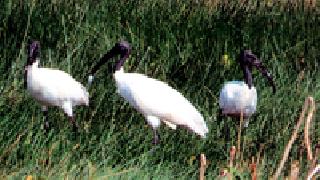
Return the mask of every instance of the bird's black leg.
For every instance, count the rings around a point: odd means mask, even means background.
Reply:
[[[43,106],[42,109],[44,116],[44,124],[45,134],[48,135],[50,128],[48,116],[48,108],[45,106]],[[45,160],[45,164],[48,165],[49,162],[49,158],[46,158]],[[49,148],[49,141],[47,138],[46,143],[47,148]]]
[[[158,145],[160,142],[160,137],[156,129],[153,129],[153,139],[152,144],[154,145]]]
[[[230,132],[227,121],[225,120],[223,124],[224,124],[223,131],[223,135],[225,139],[226,142],[229,142],[230,140]],[[218,114],[218,121],[221,122],[223,121],[223,118],[224,116],[222,112],[222,109],[219,109]]]
[[[225,141],[228,142],[230,141],[230,130],[228,126],[228,124],[227,120],[224,124],[224,131],[225,137]]]
[[[76,122],[73,116],[69,116],[68,118],[71,123],[73,127],[73,132],[76,133],[77,133],[77,131],[79,127]]]
[[[223,132],[221,136],[224,138],[224,142],[226,151],[228,151],[229,147],[228,149],[228,145],[230,141],[230,131],[228,125],[227,119],[225,119],[225,121],[223,123]],[[219,123],[222,123],[224,115],[223,116],[222,109],[218,109],[218,118],[217,118]]]
[[[43,105],[42,109],[44,117],[44,125],[45,133],[48,134],[49,133],[50,123],[49,125],[48,114],[48,108],[44,106]]]
[[[254,113],[252,118],[254,123],[255,122],[256,122],[258,118],[258,117],[260,114],[261,113],[258,112]]]
[[[222,112],[222,110],[220,109],[218,109],[217,116],[217,120],[219,125],[221,125],[223,117]],[[222,134],[221,132],[220,138],[223,138],[224,136],[223,132]]]
[[[218,117],[217,118],[218,122],[221,122],[222,120],[222,109],[218,109]]]
[[[149,152],[150,153],[152,154],[150,155],[154,155],[154,152],[155,154],[157,148],[160,143],[160,137],[158,133],[156,128],[153,128],[153,138],[152,142],[153,146]]]

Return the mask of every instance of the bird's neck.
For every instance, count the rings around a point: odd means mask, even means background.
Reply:
[[[36,61],[30,65],[27,66],[27,69],[39,68],[39,66],[40,60],[38,59],[36,59]]]
[[[123,66],[125,62],[128,58],[129,57],[129,53],[124,53],[126,54],[121,54],[120,58],[116,64],[116,71],[118,71],[124,68],[123,67]]]
[[[38,59],[31,65],[27,65],[25,68],[25,75],[24,73],[25,78],[24,76],[25,79],[30,78],[33,76],[33,72],[37,70],[38,68],[39,70],[39,59]]]
[[[33,63],[32,67],[34,67],[38,68],[39,66],[40,60],[38,59]]]
[[[115,75],[117,73],[124,73],[124,69],[122,65],[120,68],[120,69],[115,71]]]

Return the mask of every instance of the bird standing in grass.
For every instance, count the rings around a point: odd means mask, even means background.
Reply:
[[[100,66],[116,55],[120,55],[120,59],[116,62],[115,68],[114,77],[118,91],[122,97],[126,99],[129,103],[141,113],[143,114],[148,124],[153,128],[153,144],[159,144],[159,136],[157,130],[162,122],[169,126],[171,129],[176,129],[177,125],[184,127],[192,131],[201,137],[204,138],[208,130],[207,126],[202,115],[197,110],[183,95],[162,81],[150,78],[142,74],[134,73],[125,73],[123,69],[123,65],[126,59],[129,57],[131,50],[129,43],[125,41],[120,41],[106,54],[101,59],[93,68],[90,73],[89,80],[89,85],[92,82],[94,75]]]
[[[224,115],[239,117],[242,112],[243,116],[246,120],[244,126],[247,127],[249,122],[248,123],[248,118],[254,114],[256,110],[257,100],[257,92],[255,87],[253,86],[252,69],[253,66],[257,68],[262,74],[262,75],[266,77],[269,83],[273,89],[273,93],[277,92],[273,79],[272,75],[268,72],[267,68],[264,67],[259,59],[249,50],[243,50],[240,54],[238,61],[243,71],[245,81],[230,81],[225,83],[222,88],[220,92],[219,104],[221,112]]]
[[[40,43],[37,41],[33,41],[28,43],[28,55],[27,64],[25,67],[25,75],[24,73],[25,86],[33,98],[41,104],[45,119],[44,127],[47,133],[49,131],[48,110],[48,106],[57,106],[61,108],[67,115],[70,121],[73,125],[74,132],[77,127],[73,113],[73,107],[79,105],[89,105],[89,95],[85,87],[78,82],[68,74],[63,71],[47,68],[43,68],[39,67],[40,57]]]

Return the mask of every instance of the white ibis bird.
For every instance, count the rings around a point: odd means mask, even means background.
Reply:
[[[150,78],[142,74],[134,73],[125,73],[123,69],[123,65],[126,59],[129,57],[131,50],[129,43],[125,41],[120,41],[107,53],[102,57],[96,66],[94,66],[90,73],[89,80],[89,85],[92,82],[94,75],[100,66],[116,55],[120,55],[120,59],[117,61],[114,74],[114,77],[118,91],[122,97],[128,101],[134,108],[144,115],[147,122],[153,129],[153,145],[159,144],[159,136],[157,130],[162,122],[169,126],[170,128],[174,129],[178,126],[184,127],[192,131],[201,137],[204,138],[208,130],[207,126],[202,115],[197,110],[182,94],[165,83],[155,79]]]
[[[220,108],[220,113],[223,115],[239,117],[242,113],[245,120],[244,127],[247,127],[249,122],[248,118],[254,114],[256,110],[257,100],[257,93],[256,89],[253,85],[253,80],[251,72],[253,66],[257,68],[267,79],[269,83],[273,89],[273,93],[277,92],[272,76],[264,66],[263,66],[261,61],[249,50],[242,50],[239,57],[238,56],[238,61],[243,71],[244,75],[245,82],[241,81],[230,81],[225,83],[222,88],[220,92],[219,104]]]
[[[67,115],[69,119],[73,125],[74,130],[76,130],[76,123],[73,114],[73,107],[79,105],[89,105],[89,95],[85,87],[78,82],[68,74],[62,71],[56,69],[44,68],[39,68],[40,56],[40,44],[38,41],[34,41],[28,43],[28,55],[27,64],[25,68],[25,72],[24,77],[25,81],[25,85],[27,89],[33,98],[39,102],[42,106],[42,111],[44,112],[45,120],[44,127],[47,133],[49,129],[48,114],[48,106],[57,106],[61,108]]]

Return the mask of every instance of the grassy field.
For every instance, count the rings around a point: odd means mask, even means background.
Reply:
[[[250,171],[247,165],[251,158],[259,156],[258,175],[261,179],[267,179],[274,174],[299,116],[306,96],[313,96],[316,101],[320,102],[320,77],[319,62],[320,56],[319,3],[313,7],[299,1],[296,5],[281,4],[273,4],[269,1],[261,1],[258,5],[255,1],[226,3],[218,1],[176,1],[159,0],[155,1],[141,0],[114,1],[102,0],[72,0],[68,1],[54,0],[28,0],[22,1],[2,0],[0,4],[0,74],[0,175],[4,178],[18,179],[30,175],[39,178],[63,178],[70,177],[101,179],[194,179],[198,177],[199,153],[205,153],[209,162],[206,172],[207,179],[212,179],[218,176],[220,171],[228,166],[229,152],[225,150],[225,144],[236,145],[237,122],[229,118],[221,122],[217,122],[217,114],[219,91],[225,81],[242,79],[242,72],[235,60],[241,49],[248,48],[258,55],[274,76],[278,92],[274,95],[259,72],[254,71],[254,81],[258,91],[258,115],[249,125],[245,132],[245,147],[242,151],[244,160],[237,160],[239,167],[231,169],[232,175],[245,179],[250,178]],[[38,39],[41,43],[41,64],[46,67],[58,68],[69,73],[79,81],[86,85],[88,71],[103,54],[121,39],[129,41],[133,48],[131,57],[125,64],[126,71],[142,73],[167,82],[186,96],[204,116],[210,130],[206,140],[200,140],[194,135],[184,130],[173,131],[163,125],[160,131],[161,143],[156,153],[150,154],[152,134],[143,117],[117,94],[112,75],[107,73],[107,66],[100,70],[93,85],[90,89],[90,107],[78,107],[75,111],[77,121],[81,127],[81,133],[74,139],[69,122],[60,109],[56,108],[49,109],[49,117],[53,127],[48,136],[44,136],[43,117],[40,106],[33,100],[23,87],[23,73],[26,60],[26,43],[28,39]],[[303,142],[303,128],[301,128],[285,165],[282,177],[289,175],[291,163],[297,159],[300,163],[300,177],[306,177],[308,163]],[[316,113],[310,133],[313,144],[320,142],[320,116]],[[223,138],[223,123],[228,123],[231,129],[232,142],[225,142]],[[50,162],[45,165],[46,158]]]

